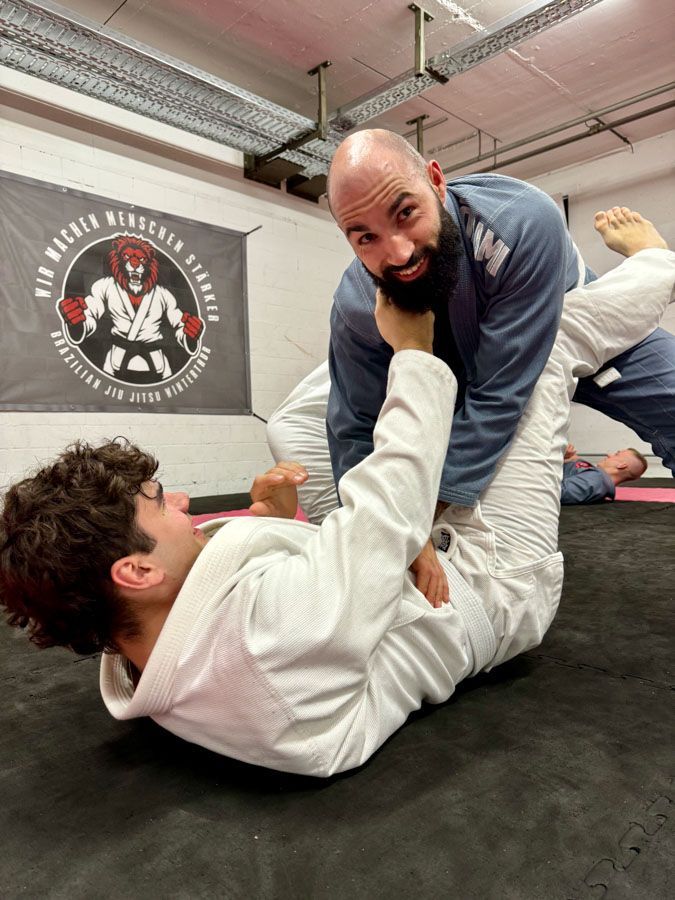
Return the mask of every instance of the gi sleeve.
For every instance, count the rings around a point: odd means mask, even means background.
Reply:
[[[326,430],[335,483],[341,491],[340,481],[346,473],[369,455],[373,449],[373,431],[385,397],[388,369],[392,356],[391,349],[381,340],[378,346],[348,327],[334,303],[331,313],[331,334],[329,350],[330,390],[326,420]]]
[[[587,504],[599,502],[606,498],[613,501],[615,490],[614,485],[605,473],[595,467],[577,469],[571,473],[564,470],[561,488],[561,504],[568,505]]]
[[[452,439],[445,462],[439,497],[443,501],[471,507],[475,505],[481,492],[493,478],[498,461],[511,442],[520,418],[553,346],[561,314],[566,282],[566,249],[569,239],[562,219],[553,202],[543,197],[527,205],[527,215],[519,222],[508,225],[520,235],[504,267],[505,271],[497,285],[492,286],[485,270],[485,307],[481,316],[478,348],[475,358],[475,373],[468,383],[464,401],[453,421]]]
[[[370,658],[401,611],[402,594],[409,577],[407,570],[429,538],[444,456],[449,437],[456,381],[445,363],[429,354],[408,349],[393,356],[386,398],[374,430],[374,452],[344,475],[341,484],[342,507],[329,514],[302,552],[269,567],[262,577],[254,610],[258,661],[284,688],[287,697],[297,690],[306,696],[308,676],[316,679],[316,697],[322,696],[331,709],[366,686]],[[329,699],[319,688],[330,686]]]

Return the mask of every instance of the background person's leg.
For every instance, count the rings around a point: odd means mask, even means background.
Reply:
[[[550,358],[527,406],[513,440],[497,468],[494,479],[483,494],[478,508],[472,511],[450,506],[442,518],[463,534],[467,528],[487,532],[494,543],[496,569],[508,569],[530,563],[556,552],[563,454],[568,430],[569,400],[574,390],[576,377],[592,375],[606,362],[643,340],[653,331],[671,298],[675,279],[675,253],[658,249],[641,251],[601,278],[566,295],[560,329]]]
[[[675,475],[675,336],[659,327],[641,343],[610,361],[606,366],[615,369],[621,377],[600,388],[591,377],[581,379],[573,399],[577,402],[587,405],[632,428],[641,439],[652,445],[653,451]]]

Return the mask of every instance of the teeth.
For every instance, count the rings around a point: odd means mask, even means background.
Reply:
[[[398,271],[400,275],[409,275],[415,273],[421,265],[423,260],[420,260],[418,263],[407,269]]]

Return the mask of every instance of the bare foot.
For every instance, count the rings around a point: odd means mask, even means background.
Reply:
[[[594,218],[594,226],[601,235],[606,245],[611,249],[627,257],[631,256],[643,249],[657,248],[668,249],[666,242],[661,236],[652,223],[642,217],[639,213],[632,211],[626,207],[615,207],[609,210],[597,212]]]

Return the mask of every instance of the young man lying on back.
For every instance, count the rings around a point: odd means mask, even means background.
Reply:
[[[460,680],[539,644],[555,613],[562,585],[562,558],[557,549],[560,478],[571,392],[579,378],[652,332],[671,297],[675,273],[675,254],[659,248],[646,225],[634,231],[635,253],[617,269],[587,287],[568,293],[558,338],[509,449],[477,508],[450,507],[434,526],[433,515],[450,432],[456,382],[447,364],[432,355],[433,315],[401,312],[380,294],[376,312],[378,329],[393,351],[386,397],[374,433],[374,452],[343,476],[340,487],[343,506],[327,516],[320,527],[292,520],[305,470],[293,463],[280,465],[254,480],[250,518],[221,519],[194,529],[184,494],[164,492],[156,478],[156,460],[134,447],[114,442],[97,449],[82,444],[63,453],[54,464],[10,488],[5,499],[0,538],[0,598],[13,625],[27,626],[39,646],[63,645],[83,654],[102,650],[101,691],[109,711],[119,719],[149,716],[176,735],[228,756],[280,770],[322,776],[359,766],[423,703],[447,700]],[[432,533],[453,601],[434,608],[416,588],[407,570]]]

